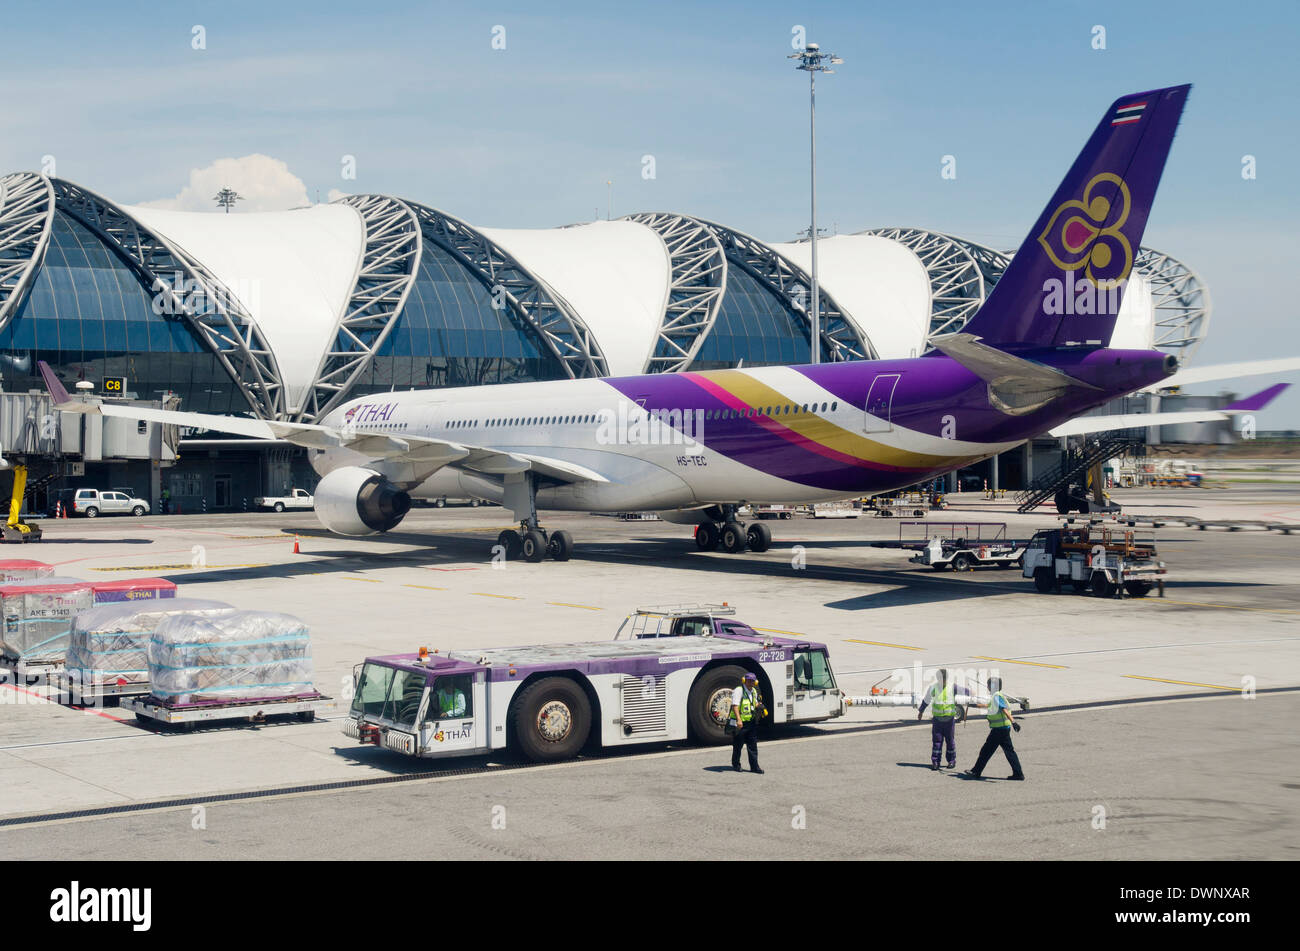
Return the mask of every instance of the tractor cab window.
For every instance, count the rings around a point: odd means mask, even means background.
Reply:
[[[712,626],[709,618],[695,617],[677,618],[672,625],[671,636],[700,636],[712,633]]]
[[[757,636],[757,632],[752,628],[745,624],[740,622],[733,622],[725,621],[720,623],[722,633],[727,634],[750,636]]]
[[[363,667],[352,704],[351,713],[391,720],[397,724],[414,725],[427,684],[427,676],[423,673],[373,664],[367,664]]]
[[[433,722],[454,719],[463,719],[472,716],[472,696],[470,675],[445,675],[435,679],[425,720]]]
[[[794,657],[794,677],[796,690],[829,690],[835,688],[835,681],[829,665],[825,650],[816,650],[796,651]]]

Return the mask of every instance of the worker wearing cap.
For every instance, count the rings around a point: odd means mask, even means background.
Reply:
[[[993,754],[999,747],[1003,749],[1013,772],[1007,779],[1021,781],[1025,779],[1020,761],[1011,741],[1011,731],[1019,732],[1021,728],[1012,715],[1009,702],[1002,690],[1001,678],[992,677],[987,681],[991,696],[987,703],[976,701],[975,705],[988,708],[989,733],[973,768],[967,773],[975,779],[982,778],[982,772]]]
[[[931,770],[938,771],[940,767],[941,754],[946,743],[947,751],[947,767],[951,769],[956,767],[955,736],[955,721],[957,713],[957,706],[954,685],[949,681],[947,670],[940,668],[937,673],[937,680],[929,688],[920,704],[917,719],[921,720],[928,705],[932,710],[932,737]]]
[[[747,747],[749,765],[752,772],[761,774],[765,771],[759,767],[757,751],[757,733],[759,722],[766,713],[758,686],[757,675],[749,671],[742,677],[742,684],[733,690],[729,725],[734,726],[732,760],[732,770],[741,771],[740,753],[742,746]]]

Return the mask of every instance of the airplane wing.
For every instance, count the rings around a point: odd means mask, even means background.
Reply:
[[[1280,383],[1217,410],[1143,413],[1077,417],[1049,431],[1049,435],[1057,437],[1115,430],[1184,423],[1226,420],[1236,415],[1262,409],[1291,384]]]
[[[444,466],[451,465],[488,474],[503,474],[530,470],[558,482],[609,482],[602,474],[576,463],[530,453],[511,452],[430,437],[371,432],[359,427],[344,429],[315,424],[291,423],[79,400],[72,397],[43,360],[38,365],[56,408],[63,412],[123,418],[222,432],[262,439],[280,439],[309,449],[346,448],[379,461],[406,465],[416,485]]]

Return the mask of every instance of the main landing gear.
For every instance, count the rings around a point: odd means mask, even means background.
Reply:
[[[697,526],[695,534],[696,546],[702,551],[715,551],[719,549],[734,554],[746,551],[763,552],[771,547],[772,538],[770,529],[762,522],[754,522],[745,527],[736,517],[736,505],[720,506],[720,520],[707,521]]]
[[[535,563],[548,557],[556,561],[568,561],[574,552],[574,540],[567,531],[548,532],[539,525],[536,509],[536,480],[532,472],[508,473],[504,480],[504,505],[512,510],[520,522],[520,530],[507,529],[499,534],[497,544],[508,561],[522,560]]]
[[[556,561],[568,561],[574,550],[574,542],[571,534],[563,530],[550,533],[535,523],[531,525],[526,521],[522,522],[519,531],[511,529],[500,532],[496,544],[501,547],[507,560],[522,560],[535,563],[549,557]]]

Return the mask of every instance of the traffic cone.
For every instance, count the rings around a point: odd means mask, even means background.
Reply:
[[[300,553],[299,537],[295,535],[295,538],[293,548],[293,553]]]

